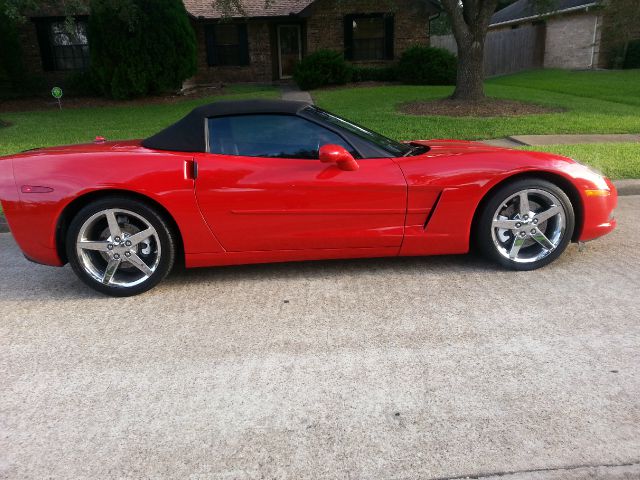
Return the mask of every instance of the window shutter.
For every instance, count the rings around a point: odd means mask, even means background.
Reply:
[[[35,21],[35,25],[43,69],[46,71],[51,71],[55,70],[55,63],[53,53],[53,47],[51,43],[50,28],[50,23],[44,20]]]
[[[394,15],[386,15],[384,24],[385,26],[385,58],[388,60],[394,60]]]
[[[207,62],[208,66],[215,66],[217,63],[215,44],[215,25],[205,25],[205,38],[207,58]]]
[[[353,23],[355,16],[353,15],[346,15],[344,18],[344,53],[345,59],[349,60],[353,60]]]
[[[249,51],[248,38],[248,33],[247,24],[240,24],[237,26],[238,30],[239,54],[239,65],[249,65],[250,63]]]

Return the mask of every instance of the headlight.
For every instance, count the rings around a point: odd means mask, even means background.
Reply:
[[[596,185],[596,189],[587,191],[587,195],[592,196],[604,196],[609,195],[610,189],[605,179],[606,177],[604,173],[593,167],[585,164],[577,160],[571,159],[576,163],[583,167],[590,175],[590,180]],[[591,192],[608,192],[606,193],[589,193]]]
[[[593,173],[599,176],[604,178],[606,176],[603,172],[598,169],[594,167],[581,162],[573,158],[571,158],[573,161],[580,165],[584,167]]]

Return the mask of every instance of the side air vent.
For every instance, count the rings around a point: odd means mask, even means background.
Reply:
[[[436,199],[433,205],[426,218],[424,225],[424,229],[425,231],[438,205],[442,195],[442,191],[441,191],[436,198]]]

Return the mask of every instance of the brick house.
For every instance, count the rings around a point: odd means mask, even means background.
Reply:
[[[321,49],[331,49],[343,52],[346,58],[356,64],[383,65],[393,61],[411,44],[429,44],[429,18],[439,11],[434,0],[273,0],[267,7],[264,0],[242,0],[244,11],[242,16],[225,16],[222,11],[216,8],[212,0],[183,0],[198,40],[198,71],[190,83],[241,82],[269,82],[289,78],[297,61],[308,53]],[[25,61],[31,73],[44,76],[48,81],[61,82],[71,72],[85,69],[89,63],[89,45],[87,37],[87,15],[77,15],[75,32],[69,33],[59,12],[49,10],[30,15],[30,19],[21,32]]]
[[[600,58],[603,17],[603,12],[598,0],[558,0],[545,10],[540,10],[532,0],[519,0],[492,15],[489,32],[498,32],[515,29],[534,28],[538,31],[540,46],[540,67],[547,68],[579,69],[594,68],[605,62]]]

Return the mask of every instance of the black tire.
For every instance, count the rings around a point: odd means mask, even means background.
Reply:
[[[533,270],[548,265],[560,256],[571,241],[575,226],[575,215],[573,206],[567,194],[558,186],[546,180],[535,178],[528,178],[507,183],[491,193],[481,208],[475,227],[474,236],[475,243],[481,253],[487,258],[507,268],[520,271]],[[504,255],[512,236],[514,243],[518,235],[528,235],[535,230],[536,225],[528,224],[543,211],[531,210],[535,214],[521,223],[517,223],[519,230],[503,230],[500,237],[497,227],[494,232],[493,222],[498,209],[506,206],[506,202],[515,195],[525,191],[544,192],[537,195],[544,195],[545,191],[556,199],[563,210],[564,217],[557,216],[555,220],[551,219],[541,223],[542,228],[537,229],[545,235],[548,233],[542,229],[550,229],[552,222],[561,222],[557,225],[564,225],[564,229],[559,228],[556,247],[551,250],[543,247],[530,236],[520,250],[524,254],[528,248],[531,252],[529,258],[515,260]],[[516,222],[520,218],[524,219],[518,211],[515,219],[508,217],[510,222]],[[536,249],[544,256],[537,260]],[[504,243],[500,242],[504,237]]]
[[[72,220],[66,235],[65,248],[70,265],[78,277],[87,285],[97,291],[110,296],[123,297],[137,295],[147,291],[154,287],[168,275],[174,265],[178,243],[175,233],[161,212],[153,206],[145,202],[123,196],[110,196],[95,201],[82,208]],[[115,247],[123,249],[120,262],[120,271],[127,270],[134,280],[136,271],[141,277],[140,283],[129,286],[114,284],[105,284],[97,280],[86,266],[88,264],[95,265],[101,261],[100,256],[114,255],[114,250],[107,252],[89,252],[95,260],[88,262],[85,256],[78,253],[77,244],[81,230],[88,221],[107,222],[106,215],[103,220],[89,220],[93,217],[100,219],[102,213],[111,210],[135,213],[130,216],[135,222],[146,222],[146,227],[152,226],[155,231],[148,244],[141,244],[137,247],[124,247],[124,241],[127,233],[122,229],[122,241]],[[134,267],[133,263],[127,263],[124,254],[131,256],[133,250],[137,259],[143,258],[142,247],[147,245],[156,247],[152,273],[143,273]],[[114,243],[110,236],[104,243]],[[117,266],[112,279],[117,279]],[[108,263],[106,258],[101,260],[105,263],[105,270]],[[94,273],[99,273],[99,266]],[[131,248],[128,254],[124,251]],[[125,219],[129,218],[123,213]]]

